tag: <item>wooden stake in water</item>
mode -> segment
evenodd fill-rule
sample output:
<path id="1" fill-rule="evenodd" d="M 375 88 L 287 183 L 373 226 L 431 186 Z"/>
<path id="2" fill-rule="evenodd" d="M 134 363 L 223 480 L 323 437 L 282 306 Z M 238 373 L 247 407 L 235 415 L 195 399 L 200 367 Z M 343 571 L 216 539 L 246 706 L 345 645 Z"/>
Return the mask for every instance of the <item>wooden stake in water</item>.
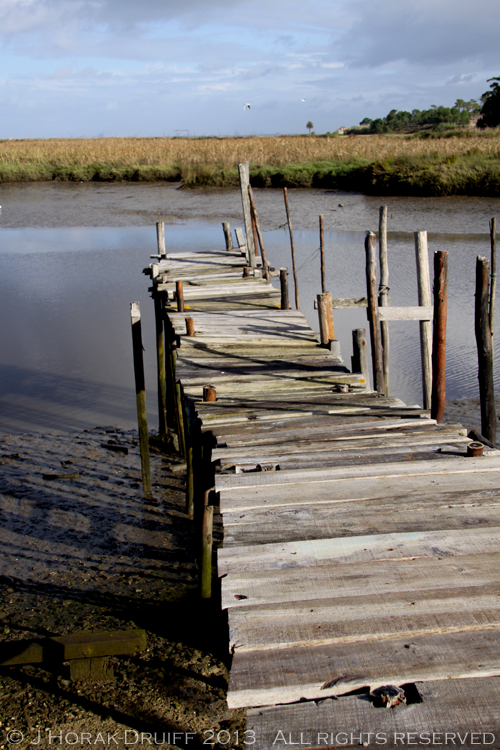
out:
<path id="1" fill-rule="evenodd" d="M 379 295 L 379 307 L 384 307 L 389 305 L 388 296 L 389 288 L 388 284 L 389 278 L 387 244 L 387 206 L 385 205 L 380 207 L 379 218 L 379 248 L 380 270 Z M 389 326 L 387 321 L 380 321 L 381 338 L 383 351 L 383 359 L 384 381 L 385 395 L 389 396 Z"/>
<path id="2" fill-rule="evenodd" d="M 163 257 L 166 257 L 165 245 L 164 222 L 162 221 L 156 223 L 157 237 L 158 254 Z"/>
<path id="3" fill-rule="evenodd" d="M 324 246 L 324 242 L 323 219 L 323 215 L 319 215 L 319 220 L 320 246 L 321 268 L 321 286 L 323 295 L 326 291 L 325 276 L 325 269 Z"/>
<path id="4" fill-rule="evenodd" d="M 144 371 L 141 319 L 139 302 L 133 302 L 130 307 L 131 311 L 132 339 L 137 408 L 139 436 L 141 460 L 141 467 L 143 487 L 145 496 L 150 498 L 152 494 L 149 448 Z"/>
<path id="5" fill-rule="evenodd" d="M 490 233 L 491 255 L 490 295 L 489 318 L 492 340 L 494 335 L 494 318 L 495 306 L 496 284 L 496 218 L 492 218 L 490 222 Z"/>
<path id="6" fill-rule="evenodd" d="M 297 274 L 295 255 L 295 250 L 294 243 L 293 232 L 289 208 L 288 198 L 287 193 L 287 189 L 285 186 L 283 189 L 287 217 L 287 221 L 289 230 L 291 249 L 292 261 L 292 266 L 294 282 L 295 292 L 295 305 L 297 310 L 301 309 L 299 308 L 299 294 Z"/>
<path id="7" fill-rule="evenodd" d="M 442 424 L 444 420 L 446 393 L 445 371 L 446 367 L 446 338 L 448 267 L 448 252 L 440 251 L 434 254 L 434 307 L 433 330 L 432 359 L 432 390 L 431 417 L 437 420 L 438 424 Z"/>
<path id="8" fill-rule="evenodd" d="M 368 232 L 365 238 L 366 268 L 367 295 L 368 303 L 367 314 L 369 323 L 370 331 L 372 355 L 372 364 L 374 389 L 379 393 L 384 394 L 385 390 L 384 385 L 383 360 L 381 343 L 379 330 L 378 309 L 376 290 L 376 263 L 375 234 L 372 232 Z"/>
<path id="9" fill-rule="evenodd" d="M 226 248 L 227 251 L 232 251 L 233 249 L 233 245 L 231 233 L 230 224 L 229 222 L 223 222 L 222 224 L 225 238 Z"/>
<path id="10" fill-rule="evenodd" d="M 432 303 L 429 268 L 427 237 L 427 231 L 414 232 L 417 268 L 418 288 L 418 296 L 419 306 L 431 307 Z M 424 409 L 431 409 L 432 382 L 432 322 L 429 320 L 420 320 L 420 327 L 422 375 Z"/>
<path id="11" fill-rule="evenodd" d="M 496 410 L 494 396 L 493 371 L 493 351 L 491 331 L 489 321 L 489 307 L 488 302 L 490 263 L 486 258 L 478 256 L 476 266 L 475 320 L 475 331 L 478 353 L 478 372 L 481 408 L 481 433 L 488 440 L 494 444 L 496 443 Z"/>
<path id="12" fill-rule="evenodd" d="M 254 221 L 261 253 L 263 266 L 266 271 L 266 277 L 267 275 L 267 270 L 269 266 L 267 259 L 260 223 L 254 198 L 252 188 L 249 184 L 248 189 L 249 198 L 252 214 Z"/>

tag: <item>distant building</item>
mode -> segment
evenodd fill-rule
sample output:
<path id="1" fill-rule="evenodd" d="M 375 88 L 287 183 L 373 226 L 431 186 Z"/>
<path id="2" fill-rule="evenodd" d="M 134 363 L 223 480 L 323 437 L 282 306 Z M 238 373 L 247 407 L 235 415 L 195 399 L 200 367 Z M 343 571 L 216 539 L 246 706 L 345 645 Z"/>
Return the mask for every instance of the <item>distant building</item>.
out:
<path id="1" fill-rule="evenodd" d="M 345 135 L 347 128 L 347 126 L 341 126 L 337 131 L 338 134 L 341 135 Z"/>

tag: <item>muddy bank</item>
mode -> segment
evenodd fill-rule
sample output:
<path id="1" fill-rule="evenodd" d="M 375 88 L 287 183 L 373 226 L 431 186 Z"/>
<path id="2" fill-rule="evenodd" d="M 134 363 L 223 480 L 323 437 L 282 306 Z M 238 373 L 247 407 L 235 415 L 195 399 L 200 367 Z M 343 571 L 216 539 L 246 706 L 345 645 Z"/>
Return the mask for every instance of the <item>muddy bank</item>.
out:
<path id="1" fill-rule="evenodd" d="M 143 628 L 147 634 L 147 650 L 132 656 L 111 657 L 114 679 L 110 682 L 71 682 L 66 667 L 50 672 L 35 665 L 0 669 L 0 747 L 8 747 L 8 733 L 15 730 L 24 738 L 17 746 L 23 749 L 40 740 L 40 747 L 58 746 L 61 732 L 64 746 L 87 744 L 74 738 L 90 732 L 94 742 L 121 747 L 150 745 L 147 735 L 156 734 L 159 745 L 199 748 L 204 740 L 224 730 L 241 731 L 241 712 L 227 711 L 225 700 L 228 661 L 227 630 L 217 599 L 202 608 L 198 596 L 196 554 L 192 525 L 184 515 L 184 465 L 174 457 L 152 452 L 154 499 L 148 502 L 142 496 L 140 482 L 140 459 L 136 432 L 109 427 L 63 435 L 26 434 L 5 436 L 0 440 L 1 592 L 3 605 L 0 623 L 0 641 L 31 639 L 84 631 L 97 632 Z M 110 441 L 128 448 L 128 456 L 102 447 Z M 111 742 L 96 739 L 99 734 L 116 736 Z"/>

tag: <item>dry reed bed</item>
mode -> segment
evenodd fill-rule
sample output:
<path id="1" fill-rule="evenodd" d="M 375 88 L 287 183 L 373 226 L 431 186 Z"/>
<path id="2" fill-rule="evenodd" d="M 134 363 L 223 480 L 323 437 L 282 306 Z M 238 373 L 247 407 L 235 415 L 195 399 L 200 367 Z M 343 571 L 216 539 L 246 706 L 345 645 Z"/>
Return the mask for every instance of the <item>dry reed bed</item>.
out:
<path id="1" fill-rule="evenodd" d="M 380 162 L 389 159 L 418 160 L 422 157 L 444 159 L 476 154 L 487 158 L 500 155 L 500 132 L 475 134 L 462 138 L 442 138 L 425 140 L 391 135 L 325 137 L 303 136 L 288 136 L 233 138 L 121 138 L 22 140 L 0 141 L 0 165 L 47 165 L 62 166 L 100 164 L 133 164 L 143 166 L 157 166 L 174 165 L 185 168 L 201 166 L 212 166 L 221 169 L 234 169 L 240 161 L 250 160 L 252 165 L 281 167 L 292 164 L 318 162 L 344 162 L 358 159 Z"/>

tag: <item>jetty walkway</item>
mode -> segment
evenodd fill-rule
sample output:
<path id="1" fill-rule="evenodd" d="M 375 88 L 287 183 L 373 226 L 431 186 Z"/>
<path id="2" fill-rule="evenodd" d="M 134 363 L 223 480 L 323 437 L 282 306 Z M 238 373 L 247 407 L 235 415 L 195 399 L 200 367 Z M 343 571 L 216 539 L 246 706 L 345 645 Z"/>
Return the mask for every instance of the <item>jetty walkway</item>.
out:
<path id="1" fill-rule="evenodd" d="M 280 292 L 255 268 L 244 278 L 245 257 L 240 249 L 224 252 L 169 253 L 154 263 L 155 291 L 164 293 L 184 406 L 189 417 L 184 425 L 196 520 L 205 502 L 216 506 L 217 576 L 229 625 L 229 647 L 233 654 L 228 695 L 229 708 L 247 707 L 246 744 L 260 750 L 271 748 L 401 745 L 424 744 L 431 747 L 462 742 L 462 746 L 500 747 L 500 452 L 486 448 L 481 457 L 469 457 L 467 431 L 457 424 L 437 424 L 428 412 L 374 392 L 361 374 L 349 372 L 340 359 L 321 346 L 300 311 L 280 309 Z M 375 689 L 389 684 L 403 689 L 406 701 L 385 711 Z M 176 312 L 177 281 L 182 281 L 184 311 Z M 187 335 L 186 318 L 191 318 L 195 335 Z"/>

